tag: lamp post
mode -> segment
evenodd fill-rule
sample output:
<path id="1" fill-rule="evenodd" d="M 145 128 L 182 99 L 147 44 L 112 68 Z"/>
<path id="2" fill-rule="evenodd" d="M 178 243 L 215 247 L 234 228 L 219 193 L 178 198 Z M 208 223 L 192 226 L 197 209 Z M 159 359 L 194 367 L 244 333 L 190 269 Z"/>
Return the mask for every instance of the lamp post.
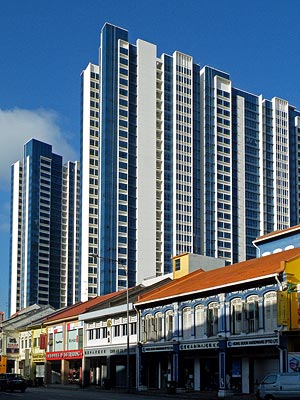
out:
<path id="1" fill-rule="evenodd" d="M 95 258 L 109 261 L 113 261 L 117 263 L 117 265 L 120 265 L 126 272 L 126 320 L 127 318 L 126 327 L 126 340 L 127 338 L 126 345 L 126 384 L 127 392 L 130 392 L 130 334 L 129 330 L 130 326 L 129 321 L 129 276 L 128 269 L 125 269 L 125 267 L 124 263 L 117 259 L 113 259 L 99 256 L 98 254 L 92 253 L 89 255 Z M 99 273 L 98 276 L 98 280 L 97 284 L 99 285 Z"/>

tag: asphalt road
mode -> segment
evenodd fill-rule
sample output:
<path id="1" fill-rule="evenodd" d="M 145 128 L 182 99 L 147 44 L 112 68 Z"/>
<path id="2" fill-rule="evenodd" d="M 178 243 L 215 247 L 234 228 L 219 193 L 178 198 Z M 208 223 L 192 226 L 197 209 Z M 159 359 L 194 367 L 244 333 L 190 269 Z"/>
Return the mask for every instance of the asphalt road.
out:
<path id="1" fill-rule="evenodd" d="M 135 393 L 130 393 L 118 392 L 93 388 L 80 389 L 77 385 L 68 385 L 65 386 L 61 385 L 52 385 L 54 386 L 42 387 L 28 387 L 25 393 L 15 392 L 0 392 L 0 400 L 9 399 L 40 400 L 66 400 L 70 399 L 75 400 L 142 400 L 177 399 L 178 400 L 184 399 L 211 400 L 219 400 L 215 393 L 210 393 L 196 392 L 171 394 L 163 393 L 151 393 L 147 392 Z M 252 395 L 234 395 L 231 400 L 254 400 L 256 396 Z"/>
<path id="2" fill-rule="evenodd" d="M 16 391 L 12 392 L 0 392 L 0 400 L 9 399 L 39 400 L 70 400 L 68 399 L 77 400 L 131 400 L 135 399 L 150 400 L 158 400 L 162 396 L 156 395 L 153 396 L 149 395 L 145 395 L 134 393 L 127 393 L 110 391 L 87 389 L 81 389 L 75 386 L 74 387 L 70 386 L 66 387 L 58 385 L 57 387 L 28 387 L 24 394 Z M 180 400 L 180 396 L 176 398 Z M 162 398 L 164 398 L 163 393 Z"/>
<path id="3" fill-rule="evenodd" d="M 0 392 L 0 400 L 9 399 L 39 400 L 70 400 L 68 399 L 77 400 L 129 400 L 136 399 L 136 395 L 132 394 L 122 393 L 116 393 L 109 391 L 100 391 L 84 389 L 60 388 L 48 388 L 42 387 L 34 388 L 28 387 L 24 394 L 17 391 L 11 392 Z M 147 397 L 149 400 L 153 400 L 152 399 Z M 154 397 L 155 400 L 159 398 Z"/>

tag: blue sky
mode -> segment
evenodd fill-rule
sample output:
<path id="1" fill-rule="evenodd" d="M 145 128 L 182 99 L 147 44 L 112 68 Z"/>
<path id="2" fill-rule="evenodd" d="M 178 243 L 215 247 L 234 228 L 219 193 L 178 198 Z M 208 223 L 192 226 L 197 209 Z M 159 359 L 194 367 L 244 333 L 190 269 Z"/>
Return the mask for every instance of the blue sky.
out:
<path id="1" fill-rule="evenodd" d="M 53 150 L 64 157 L 64 161 L 79 159 L 80 117 L 80 74 L 89 62 L 98 63 L 99 32 L 105 22 L 110 22 L 128 30 L 131 44 L 139 38 L 157 44 L 158 54 L 165 53 L 172 54 L 176 49 L 192 56 L 200 66 L 209 65 L 229 73 L 234 86 L 269 99 L 276 96 L 287 100 L 300 110 L 300 54 L 299 49 L 300 27 L 300 2 L 296 0 L 281 1 L 277 0 L 254 0 L 247 2 L 240 0 L 121 0 L 12 0 L 0 2 L 0 133 L 1 137 L 0 156 L 0 310 L 7 312 L 9 274 L 10 165 L 23 157 L 23 144 L 32 137 L 42 140 L 53 145 Z"/>

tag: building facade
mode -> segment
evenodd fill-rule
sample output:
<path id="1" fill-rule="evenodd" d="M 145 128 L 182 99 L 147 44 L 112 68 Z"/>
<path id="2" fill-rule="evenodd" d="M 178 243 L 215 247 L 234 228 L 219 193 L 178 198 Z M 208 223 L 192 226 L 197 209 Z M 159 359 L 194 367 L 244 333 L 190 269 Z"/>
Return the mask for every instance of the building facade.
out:
<path id="1" fill-rule="evenodd" d="M 231 397 L 236 393 L 255 393 L 256 386 L 266 374 L 274 372 L 292 372 L 300 366 L 299 316 L 300 268 L 300 248 L 295 248 L 220 268 L 208 264 L 190 272 L 187 267 L 188 254 L 173 258 L 174 279 L 156 279 L 130 289 L 95 297 L 85 302 L 80 302 L 56 311 L 49 307 L 33 305 L 0 323 L 0 345 L 1 367 L 10 372 L 20 372 L 47 384 L 56 383 L 75 383 L 85 386 L 92 384 L 106 388 L 127 388 L 142 391 L 154 389 L 164 392 L 215 391 L 221 397 Z"/>
<path id="2" fill-rule="evenodd" d="M 80 232 L 80 257 L 82 262 L 80 272 L 80 299 L 84 301 L 96 295 L 97 295 L 98 269 L 98 258 L 91 255 L 98 255 L 99 225 L 98 207 L 99 175 L 99 76 L 99 67 L 90 63 L 87 68 L 82 72 L 82 117 L 81 140 L 81 193 Z"/>
<path id="3" fill-rule="evenodd" d="M 115 296 L 92 307 L 87 311 L 79 315 L 79 321 L 84 322 L 84 369 L 88 378 L 85 384 L 95 384 L 107 388 L 136 388 L 140 366 L 139 359 L 139 342 L 138 329 L 139 323 L 137 314 L 134 305 L 139 296 L 153 290 L 159 290 L 163 285 L 171 280 L 171 275 L 152 279 L 145 281 L 141 284 L 127 290 L 116 292 Z"/>
<path id="4" fill-rule="evenodd" d="M 24 376 L 33 380 L 37 377 L 44 380 L 45 350 L 45 340 L 43 344 L 41 339 L 44 335 L 46 331 L 42 326 L 42 321 L 50 314 L 54 313 L 54 308 L 50 306 L 41 306 L 34 304 L 25 309 L 21 310 L 2 322 L 0 325 L 0 346 L 1 368 L 1 372 L 6 373 L 20 373 Z"/>
<path id="5" fill-rule="evenodd" d="M 52 146 L 42 142 L 32 139 L 24 145 L 24 161 L 15 163 L 12 167 L 10 262 L 10 315 L 32 304 L 49 305 L 58 308 L 75 302 L 79 294 L 78 280 L 79 262 L 79 206 L 80 196 L 79 191 L 80 179 L 79 162 L 69 162 L 63 166 L 62 157 L 52 152 Z"/>
<path id="6" fill-rule="evenodd" d="M 206 272 L 198 270 L 164 286 L 159 292 L 151 292 L 140 297 L 135 306 L 139 314 L 140 328 L 139 336 L 140 350 L 140 374 L 137 381 L 140 388 L 168 390 L 168 385 L 172 385 L 178 391 L 217 391 L 220 398 L 235 393 L 255 393 L 256 385 L 268 372 L 291 372 L 290 359 L 299 360 L 300 352 L 298 311 L 299 307 L 298 292 L 299 288 L 300 250 L 296 248 L 282 252 Z"/>
<path id="7" fill-rule="evenodd" d="M 156 45 L 139 39 L 132 44 L 125 29 L 106 23 L 101 30 L 99 65 L 90 64 L 82 74 L 82 172 L 85 176 L 82 197 L 85 208 L 82 212 L 81 225 L 81 264 L 88 266 L 82 274 L 82 298 L 125 288 L 128 280 L 130 287 L 149 276 L 159 276 L 172 270 L 172 257 L 186 252 L 221 258 L 230 264 L 255 257 L 254 239 L 267 233 L 299 223 L 299 185 L 290 182 L 299 182 L 297 148 L 300 136 L 300 113 L 285 100 L 275 97 L 270 100 L 234 87 L 229 74 L 208 66 L 199 66 L 192 56 L 176 51 L 171 55 L 163 54 L 158 57 Z"/>
<path id="8" fill-rule="evenodd" d="M 257 257 L 262 257 L 274 253 L 287 250 L 293 248 L 300 247 L 300 226 L 298 225 L 282 230 L 279 230 L 262 236 L 253 241 L 253 243 L 256 248 Z"/>

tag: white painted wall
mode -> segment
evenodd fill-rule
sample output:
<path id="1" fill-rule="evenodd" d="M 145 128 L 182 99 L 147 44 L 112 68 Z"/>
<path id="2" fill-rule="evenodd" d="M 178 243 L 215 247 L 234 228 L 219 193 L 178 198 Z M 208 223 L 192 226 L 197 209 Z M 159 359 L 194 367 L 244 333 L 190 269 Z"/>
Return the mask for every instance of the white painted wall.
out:
<path id="1" fill-rule="evenodd" d="M 156 274 L 155 268 L 156 264 L 156 248 L 155 244 L 156 232 L 156 46 L 138 39 L 137 44 L 137 136 L 137 283 L 140 283 L 143 279 Z"/>
<path id="2" fill-rule="evenodd" d="M 82 72 L 83 80 L 83 112 L 82 116 L 83 120 L 83 128 L 82 163 L 82 174 L 81 178 L 82 182 L 82 205 L 81 210 L 82 214 L 81 221 L 81 277 L 80 276 L 81 284 L 80 300 L 84 301 L 88 300 L 88 270 L 89 248 L 89 173 L 89 162 L 90 154 L 89 152 L 90 146 L 90 76 L 92 71 L 98 73 L 99 73 L 99 66 L 92 64 L 88 64 L 87 68 Z"/>
<path id="3" fill-rule="evenodd" d="M 11 283 L 10 302 L 10 315 L 14 314 L 17 310 L 17 290 L 18 284 L 17 280 L 18 272 L 18 233 L 19 215 L 18 217 L 19 211 L 20 173 L 20 169 L 21 165 L 20 160 L 13 165 L 14 174 L 13 187 L 13 193 L 12 216 L 12 239 L 11 262 L 11 275 L 10 279 Z"/>

